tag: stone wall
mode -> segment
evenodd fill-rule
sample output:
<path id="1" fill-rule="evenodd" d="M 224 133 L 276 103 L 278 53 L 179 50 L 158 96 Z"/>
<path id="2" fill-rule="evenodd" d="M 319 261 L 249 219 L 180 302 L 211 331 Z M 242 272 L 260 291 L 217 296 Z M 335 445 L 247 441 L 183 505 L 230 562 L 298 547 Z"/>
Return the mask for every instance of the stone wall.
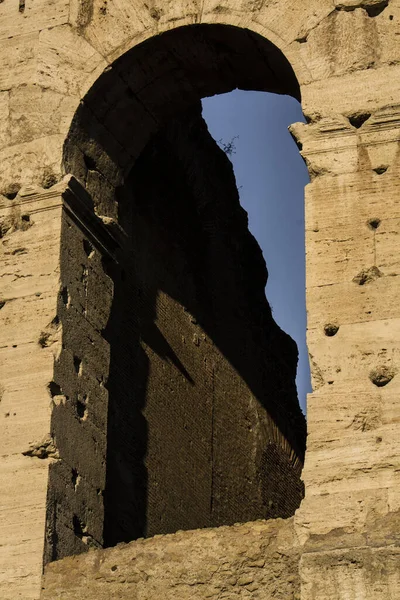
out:
<path id="1" fill-rule="evenodd" d="M 25 188 L 17 195 L 10 192 L 9 198 L 3 198 L 0 208 L 0 245 L 1 261 L 0 282 L 1 339 L 0 348 L 0 455 L 1 500 L 0 553 L 0 595 L 4 598 L 37 598 L 40 590 L 45 512 L 49 465 L 55 461 L 57 454 L 50 430 L 51 398 L 48 385 L 52 378 L 54 357 L 58 355 L 60 348 L 61 325 L 57 316 L 57 293 L 59 286 L 59 246 L 61 222 L 61 199 L 59 190 L 44 191 Z"/>
<path id="2" fill-rule="evenodd" d="M 279 600 L 298 600 L 300 591 L 300 580 L 298 572 L 299 551 L 296 547 L 293 520 L 283 521 L 279 519 L 270 522 L 261 521 L 230 527 L 184 532 L 142 540 L 101 551 L 94 550 L 79 557 L 72 557 L 52 563 L 48 568 L 43 584 L 42 600 L 77 600 L 91 598 L 100 600 L 138 598 L 142 600 L 161 598 L 168 600 L 177 600 L 215 598 L 223 599 L 272 598 Z"/>
<path id="3" fill-rule="evenodd" d="M 387 523 L 398 532 L 396 513 L 399 509 L 398 460 L 397 358 L 399 342 L 398 203 L 400 66 L 399 62 L 400 4 L 398 0 L 293 0 L 249 2 L 244 0 L 164 1 L 65 0 L 58 2 L 4 0 L 0 5 L 0 193 L 6 216 L 14 223 L 12 200 L 25 203 L 27 186 L 37 185 L 28 214 L 38 212 L 31 229 L 8 229 L 2 239 L 14 250 L 28 247 L 29 253 L 4 254 L 6 267 L 1 289 L 2 350 L 3 426 L 5 483 L 1 492 L 7 543 L 1 549 L 3 562 L 0 588 L 3 598 L 38 598 L 42 557 L 48 465 L 57 459 L 51 435 L 48 384 L 54 380 L 54 353 L 61 349 L 56 314 L 60 286 L 58 268 L 61 216 L 45 203 L 59 193 L 53 186 L 63 176 L 63 165 L 90 189 L 101 214 L 115 219 L 114 194 L 163 120 L 171 118 L 179 103 L 238 86 L 300 95 L 307 123 L 292 128 L 313 180 L 306 190 L 308 328 L 314 390 L 308 401 L 308 443 L 304 474 L 306 496 L 295 518 L 296 533 L 303 551 L 300 567 L 302 600 L 318 598 L 398 598 L 397 538 L 369 534 L 374 522 Z M 56 412 L 66 414 L 86 410 L 75 401 Z M 72 373 L 78 349 L 71 343 L 68 367 Z M 143 52 L 143 41 L 156 42 L 158 52 Z M 172 48 L 159 33 L 178 33 Z M 76 153 L 61 155 L 66 138 Z M 70 456 L 67 462 L 75 479 L 76 456 Z M 121 114 L 139 116 L 134 123 L 118 119 Z M 193 39 L 187 25 L 197 25 L 200 36 Z M 84 539 L 86 523 L 77 520 L 77 530 Z M 134 73 L 144 75 L 138 82 L 129 70 L 134 63 Z M 16 381 L 13 372 L 27 372 Z M 51 348 L 45 342 L 57 334 Z M 212 33 L 203 27 L 216 24 Z M 81 256 L 86 269 L 89 256 Z M 97 488 L 88 483 L 87 494 Z M 130 62 L 134 54 L 140 63 Z"/>
<path id="4" fill-rule="evenodd" d="M 396 600 L 400 594 L 400 513 L 396 511 L 383 517 L 370 513 L 362 527 L 354 534 L 337 529 L 324 536 L 312 536 L 305 548 L 299 541 L 293 519 L 283 520 L 258 521 L 234 526 L 185 532 L 122 544 L 106 550 L 93 550 L 88 553 L 54 562 L 47 566 L 42 587 L 42 600 L 103 599 L 115 598 L 122 600 L 139 597 L 144 600 L 162 597 L 168 599 L 242 598 L 294 600 Z"/>
<path id="5" fill-rule="evenodd" d="M 104 517 L 103 500 L 107 446 L 107 424 L 108 394 L 106 386 L 109 372 L 110 354 L 109 345 L 102 334 L 108 321 L 114 286 L 103 270 L 103 259 L 113 260 L 117 242 L 103 223 L 94 213 L 90 198 L 73 179 L 63 194 L 63 212 L 61 218 L 60 289 L 57 306 L 57 315 L 62 328 L 62 348 L 54 364 L 54 371 L 50 389 L 54 402 L 50 425 L 53 437 L 56 441 L 59 460 L 50 466 L 46 507 L 46 525 L 44 558 L 45 562 L 64 556 L 77 553 L 92 546 L 99 547 L 103 545 L 103 525 Z"/>

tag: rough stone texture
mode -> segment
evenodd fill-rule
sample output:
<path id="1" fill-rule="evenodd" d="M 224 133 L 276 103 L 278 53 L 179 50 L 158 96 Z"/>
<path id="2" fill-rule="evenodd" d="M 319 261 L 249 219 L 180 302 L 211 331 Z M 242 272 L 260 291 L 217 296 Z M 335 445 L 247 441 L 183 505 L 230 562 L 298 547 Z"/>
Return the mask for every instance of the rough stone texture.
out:
<path id="1" fill-rule="evenodd" d="M 400 0 L 283 0 L 279 2 L 239 0 L 151 0 L 66 0 L 54 2 L 5 0 L 0 3 L 0 188 L 8 220 L 2 234 L 12 249 L 29 248 L 28 254 L 5 255 L 8 263 L 0 291 L 7 301 L 1 309 L 3 345 L 0 383 L 5 389 L 2 404 L 11 415 L 1 420 L 7 428 L 1 438 L 4 473 L 2 480 L 2 533 L 0 595 L 5 598 L 38 598 L 45 526 L 47 475 L 62 481 L 57 450 L 51 436 L 48 383 L 55 380 L 53 351 L 60 343 L 45 346 L 57 330 L 53 320 L 62 307 L 57 303 L 59 289 L 58 256 L 61 222 L 67 227 L 67 215 L 61 216 L 61 207 L 41 211 L 54 189 L 37 195 L 37 218 L 43 228 L 17 229 L 10 208 L 13 195 L 24 185 L 51 186 L 69 171 L 88 189 L 108 232 L 119 213 L 114 194 L 157 129 L 202 96 L 238 87 L 279 91 L 299 97 L 298 82 L 307 123 L 291 128 L 313 179 L 306 191 L 308 336 L 314 389 L 308 404 L 308 442 L 304 475 L 306 496 L 294 522 L 302 553 L 300 567 L 302 600 L 318 598 L 383 600 L 399 597 L 397 538 L 370 534 L 376 522 L 398 532 L 399 489 L 398 460 L 399 419 L 397 406 L 399 327 L 398 238 L 400 50 Z M 56 377 L 72 389 L 70 401 L 55 410 L 54 427 L 72 423 L 71 413 L 84 410 L 77 402 L 79 372 L 72 377 L 77 344 L 71 341 Z M 96 523 L 86 524 L 69 488 L 53 484 L 74 514 L 79 543 L 101 542 Z M 95 276 L 97 263 L 81 253 L 84 233 L 79 222 L 74 237 L 73 261 Z M 77 467 L 85 469 L 80 442 L 64 462 L 78 484 Z M 92 502 L 98 480 L 86 480 L 78 495 L 84 504 Z M 84 431 L 97 433 L 94 415 L 83 424 Z M 68 585 L 69 565 L 56 585 Z M 99 234 L 101 249 L 108 248 L 109 237 Z M 63 561 L 49 568 L 49 586 L 53 567 L 63 573 Z M 77 291 L 75 312 L 84 305 Z M 48 286 L 41 297 L 33 296 L 44 285 Z M 86 376 L 95 379 L 93 362 Z M 202 594 L 202 585 L 186 594 Z M 298 80 L 293 76 L 282 55 L 287 58 Z M 99 364 L 107 364 L 107 347 Z M 73 273 L 65 284 L 73 287 Z M 243 598 L 257 592 L 242 591 Z M 89 560 L 86 554 L 75 562 Z"/>
<path id="2" fill-rule="evenodd" d="M 48 452 L 50 430 L 51 398 L 47 387 L 53 373 L 53 358 L 59 351 L 61 328 L 56 316 L 57 293 L 59 278 L 60 192 L 54 189 L 50 192 L 24 189 L 13 199 L 3 198 L 0 209 L 1 240 L 0 302 L 1 310 L 0 379 L 1 395 L 0 399 L 1 509 L 0 544 L 0 594 L 3 599 L 37 598 L 40 590 L 46 498 L 49 466 L 55 459 L 54 452 Z"/>
<path id="3" fill-rule="evenodd" d="M 301 598 L 312 600 L 323 598 L 330 600 L 340 600 L 344 598 L 352 600 L 380 600 L 398 598 L 400 591 L 400 569 L 399 536 L 400 514 L 398 510 L 381 514 L 379 508 L 371 507 L 358 522 L 356 528 L 333 529 L 324 535 L 311 535 L 305 547 L 300 561 L 301 587 Z"/>
<path id="4" fill-rule="evenodd" d="M 80 557 L 73 557 L 51 563 L 43 583 L 42 600 L 77 600 L 95 597 L 99 600 L 137 598 L 144 600 L 158 598 L 177 600 L 213 598 L 226 599 L 235 598 L 275 598 L 279 600 L 295 600 L 299 599 L 300 581 L 298 573 L 299 549 L 295 547 L 293 520 L 283 521 L 279 519 L 270 522 L 261 521 L 229 527 L 177 533 L 173 535 L 160 536 L 101 551 L 94 550 Z"/>
<path id="5" fill-rule="evenodd" d="M 57 312 L 62 328 L 62 349 L 54 365 L 53 390 L 55 404 L 51 417 L 51 430 L 57 441 L 59 460 L 50 467 L 47 502 L 45 561 L 80 552 L 90 547 L 100 547 L 103 543 L 103 495 L 105 484 L 105 474 L 108 394 L 105 386 L 108 378 L 110 355 L 109 345 L 101 334 L 108 321 L 113 291 L 112 283 L 104 272 L 102 261 L 104 256 L 112 256 L 116 246 L 116 242 L 101 220 L 93 214 L 93 208 L 89 196 L 72 180 L 64 195 L 64 208 L 61 225 L 60 292 L 58 300 Z"/>

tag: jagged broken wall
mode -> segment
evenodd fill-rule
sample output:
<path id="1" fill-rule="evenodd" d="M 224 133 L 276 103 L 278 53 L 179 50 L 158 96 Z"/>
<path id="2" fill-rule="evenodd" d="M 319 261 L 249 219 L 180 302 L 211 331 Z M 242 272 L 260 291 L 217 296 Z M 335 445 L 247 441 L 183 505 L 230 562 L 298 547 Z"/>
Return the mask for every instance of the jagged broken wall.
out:
<path id="1" fill-rule="evenodd" d="M 267 271 L 260 249 L 247 229 L 247 216 L 240 205 L 231 163 L 208 133 L 199 105 L 161 130 L 138 160 L 125 185 L 117 191 L 118 223 L 91 213 L 70 189 L 65 192 L 61 239 L 60 288 L 57 313 L 62 333 L 62 347 L 56 362 L 50 390 L 54 404 L 50 428 L 58 456 L 50 466 L 46 521 L 45 562 L 97 547 L 108 546 L 146 536 L 263 518 L 292 516 L 304 495 L 300 477 L 305 445 L 305 420 L 299 408 L 295 384 L 297 352 L 294 342 L 275 325 L 264 293 Z M 112 252 L 112 230 L 119 238 Z"/>
<path id="2" fill-rule="evenodd" d="M 275 325 L 264 292 L 267 273 L 261 250 L 247 229 L 247 216 L 240 205 L 231 163 L 208 133 L 199 105 L 168 124 L 153 140 L 137 162 L 118 198 L 119 224 L 128 233 L 126 246 L 121 251 L 118 268 L 110 268 L 115 287 L 112 313 L 105 335 L 111 346 L 109 397 L 107 480 L 105 502 L 106 544 L 144 536 L 269 517 L 293 515 L 303 495 L 299 478 L 305 444 L 305 422 L 298 405 L 295 383 L 297 352 L 294 342 Z M 126 473 L 132 473 L 132 479 L 127 487 Z"/>
<path id="3" fill-rule="evenodd" d="M 142 540 L 129 544 L 120 544 L 115 548 L 87 553 L 78 557 L 72 557 L 52 563 L 51 572 L 45 579 L 41 599 L 46 600 L 82 600 L 86 598 L 102 600 L 123 600 L 134 597 L 149 600 L 162 597 L 168 600 L 254 598 L 275 598 L 279 600 L 297 600 L 300 596 L 300 579 L 298 570 L 300 551 L 297 545 L 292 519 L 285 520 L 277 519 L 225 527 L 184 532 Z"/>
<path id="4" fill-rule="evenodd" d="M 382 599 L 399 597 L 398 538 L 398 372 L 399 323 L 398 204 L 400 66 L 400 8 L 398 0 L 284 0 L 280 3 L 239 1 L 126 2 L 65 0 L 57 3 L 5 0 L 0 4 L 0 156 L 1 160 L 0 187 L 7 233 L 1 240 L 5 269 L 1 288 L 2 352 L 0 379 L 2 385 L 1 424 L 2 483 L 1 576 L 1 592 L 4 598 L 39 598 L 49 465 L 58 465 L 57 451 L 50 437 L 51 405 L 61 402 L 57 388 L 47 386 L 54 378 L 54 358 L 62 348 L 57 320 L 58 294 L 67 301 L 59 275 L 58 255 L 62 190 L 53 186 L 62 176 L 62 148 L 77 108 L 102 73 L 108 78 L 101 92 L 104 103 L 84 103 L 89 131 L 75 130 L 75 157 L 81 152 L 81 171 L 74 173 L 94 198 L 111 198 L 120 183 L 118 169 L 109 170 L 108 180 L 101 171 L 117 157 L 125 167 L 135 161 L 162 121 L 160 105 L 172 106 L 183 97 L 223 91 L 238 85 L 297 94 L 292 82 L 270 46 L 255 40 L 256 34 L 282 51 L 295 70 L 307 123 L 292 128 L 313 180 L 306 190 L 308 339 L 315 389 L 308 399 L 308 440 L 304 476 L 306 495 L 293 523 L 302 554 L 299 570 L 301 600 L 355 598 Z M 195 24 L 200 27 L 221 24 L 213 45 L 206 36 L 200 53 L 193 29 L 180 44 L 163 44 L 160 33 Z M 160 42 L 157 52 L 143 52 L 139 61 L 140 86 L 125 69 L 115 69 L 115 62 L 146 40 Z M 95 220 L 97 232 L 91 239 L 97 250 L 114 256 L 117 233 Z M 118 119 L 134 102 L 144 129 Z M 91 217 L 81 217 L 90 203 L 83 193 L 80 205 L 69 211 L 90 225 Z M 82 543 L 91 543 L 85 522 L 74 521 Z M 244 35 L 233 40 L 222 25 L 231 26 Z M 62 561 L 47 568 L 49 585 L 55 568 L 63 570 Z M 92 251 L 82 241 L 82 259 L 84 265 Z M 93 134 L 104 138 L 103 153 L 93 142 Z M 68 364 L 79 377 L 79 355 Z M 85 403 L 77 406 L 77 417 L 84 422 Z M 138 146 L 123 147 L 133 136 Z M 240 588 L 239 597 L 256 593 Z M 90 555 L 101 562 L 102 550 Z M 173 79 L 161 68 L 168 63 Z M 13 216 L 21 206 L 21 220 Z"/>

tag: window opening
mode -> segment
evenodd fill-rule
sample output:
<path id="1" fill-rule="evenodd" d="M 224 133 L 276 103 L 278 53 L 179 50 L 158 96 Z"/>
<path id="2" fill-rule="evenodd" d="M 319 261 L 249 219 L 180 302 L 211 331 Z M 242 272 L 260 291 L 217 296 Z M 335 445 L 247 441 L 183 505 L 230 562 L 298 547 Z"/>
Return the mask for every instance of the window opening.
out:
<path id="1" fill-rule="evenodd" d="M 280 327 L 294 339 L 298 346 L 299 358 L 296 381 L 300 406 L 306 414 L 306 397 L 311 391 L 310 369 L 306 341 L 304 188 L 309 181 L 308 170 L 288 130 L 288 126 L 296 122 L 305 121 L 299 102 L 295 98 L 264 92 L 235 90 L 229 93 L 203 99 L 203 116 L 213 137 L 226 152 L 233 165 L 241 204 L 248 213 L 249 228 L 261 247 L 268 269 L 268 280 L 266 288 L 266 295 L 272 309 L 274 318 Z"/>

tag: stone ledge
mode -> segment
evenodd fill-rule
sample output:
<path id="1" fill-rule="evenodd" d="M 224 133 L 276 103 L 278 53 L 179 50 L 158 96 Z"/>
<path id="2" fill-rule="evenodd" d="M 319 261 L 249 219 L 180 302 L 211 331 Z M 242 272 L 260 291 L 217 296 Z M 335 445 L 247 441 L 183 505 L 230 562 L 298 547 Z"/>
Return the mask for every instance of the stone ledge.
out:
<path id="1" fill-rule="evenodd" d="M 110 598 L 123 600 L 128 598 L 178 600 L 209 598 L 274 598 L 280 600 L 295 600 L 299 598 L 299 581 L 298 568 L 300 553 L 295 541 L 293 519 L 260 521 L 213 529 L 195 530 L 143 539 L 104 550 L 94 550 L 79 556 L 71 557 L 51 563 L 46 567 L 41 598 L 45 600 L 73 600 L 88 599 L 105 600 Z"/>

